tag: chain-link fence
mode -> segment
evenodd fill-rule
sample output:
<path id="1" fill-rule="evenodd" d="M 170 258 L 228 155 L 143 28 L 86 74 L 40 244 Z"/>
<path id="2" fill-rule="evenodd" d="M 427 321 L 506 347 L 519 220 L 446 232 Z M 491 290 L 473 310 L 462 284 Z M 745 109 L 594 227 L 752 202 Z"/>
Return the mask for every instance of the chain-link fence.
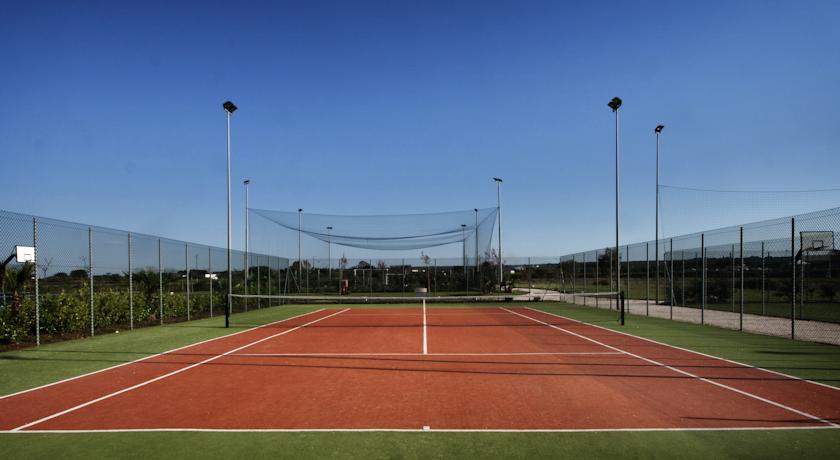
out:
<path id="1" fill-rule="evenodd" d="M 514 267 L 522 276 L 511 275 L 515 290 L 528 288 L 529 295 L 551 300 L 561 300 L 599 308 L 616 308 L 615 299 L 590 294 L 616 291 L 616 264 L 621 263 L 621 290 L 626 293 L 628 309 L 632 313 L 811 341 L 840 344 L 840 252 L 836 247 L 835 236 L 840 229 L 840 207 L 795 216 L 623 246 L 619 247 L 617 258 L 615 248 L 587 251 L 554 258 L 552 263 L 531 264 L 527 259 L 505 260 L 505 265 Z M 541 275 L 535 284 L 536 272 Z"/>
<path id="2" fill-rule="evenodd" d="M 631 313 L 813 341 L 840 343 L 840 255 L 833 237 L 840 228 L 840 208 L 778 219 L 629 245 L 598 249 L 557 257 L 505 257 L 503 289 L 515 300 L 562 300 L 601 309 L 618 309 L 615 297 L 603 295 L 618 290 L 616 274 L 621 263 L 621 286 Z M 21 342 L 96 334 L 104 331 L 187 320 L 223 313 L 227 299 L 227 256 L 226 249 L 0 211 L 0 247 L 11 253 L 17 245 L 34 246 L 38 255 L 34 264 L 17 264 L 12 258 L 5 261 L 0 301 L 0 341 Z M 234 250 L 232 258 L 232 290 L 235 294 L 392 295 L 414 296 L 421 289 L 429 296 L 478 295 L 499 292 L 499 267 L 495 253 L 473 254 L 465 250 L 462 258 L 348 259 L 344 257 L 288 259 Z M 231 304 L 233 313 L 266 307 L 261 298 L 236 297 Z"/>
<path id="3" fill-rule="evenodd" d="M 51 341 L 137 327 L 183 321 L 223 314 L 227 300 L 228 278 L 226 249 L 135 233 L 8 212 L 0 210 L 0 251 L 4 252 L 0 288 L 0 342 L 11 343 Z M 288 271 L 288 260 L 272 256 L 251 253 L 252 264 L 246 281 L 243 251 L 233 251 L 232 289 L 234 293 L 245 293 L 246 286 L 256 290 L 267 289 L 279 294 L 284 289 L 282 271 Z M 33 262 L 19 263 L 15 256 L 16 246 L 34 247 L 36 256 Z M 232 312 L 245 311 L 250 306 L 233 302 Z"/>

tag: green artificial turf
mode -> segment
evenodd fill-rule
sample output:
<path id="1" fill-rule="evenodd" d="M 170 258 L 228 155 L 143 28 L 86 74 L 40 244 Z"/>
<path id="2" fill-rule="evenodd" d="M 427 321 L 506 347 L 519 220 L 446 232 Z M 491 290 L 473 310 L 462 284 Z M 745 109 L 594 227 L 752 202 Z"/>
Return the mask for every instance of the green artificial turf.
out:
<path id="1" fill-rule="evenodd" d="M 627 315 L 624 327 L 618 324 L 618 312 L 570 305 L 543 302 L 531 305 L 538 309 L 665 343 L 811 380 L 840 387 L 840 347 L 832 345 L 798 341 L 777 337 L 745 333 L 732 330 L 641 316 Z"/>
<path id="2" fill-rule="evenodd" d="M 317 308 L 298 306 L 288 306 L 280 308 L 256 310 L 232 316 L 231 328 L 224 329 L 224 316 L 192 321 L 110 333 L 82 339 L 60 342 L 8 352 L 0 353 L 0 396 L 94 371 L 212 338 L 218 337 L 311 311 Z"/>
<path id="3" fill-rule="evenodd" d="M 321 458 L 676 458 L 698 459 L 721 458 L 840 458 L 840 430 L 818 430 L 771 430 L 533 433 L 410 433 L 388 432 L 276 433 L 220 433 L 176 432 L 49 434 L 0 433 L 0 450 L 4 458 L 236 458 L 240 457 Z M 223 318 L 214 318 L 111 334 L 0 354 L 0 395 L 92 371 L 178 347 L 311 311 L 316 308 L 305 306 L 284 306 L 234 315 L 231 329 L 223 328 Z M 840 387 L 840 347 L 749 334 L 717 328 L 629 315 L 625 326 L 619 326 L 615 312 L 546 302 L 514 303 L 504 306 L 527 306 L 663 342 L 834 385 Z M 453 305 L 430 304 L 435 308 L 481 306 L 481 304 Z M 360 308 L 393 307 L 382 305 L 359 305 Z"/>
<path id="4" fill-rule="evenodd" d="M 383 432 L 283 433 L 219 433 L 173 432 L 68 434 L 0 434 L 0 445 L 8 454 L 7 458 L 186 458 L 219 459 L 243 458 L 356 459 L 502 458 L 525 459 L 546 458 L 699 459 L 776 459 L 783 458 L 816 460 L 840 458 L 840 430 L 775 430 L 767 431 L 604 432 L 594 433 L 408 433 Z"/>

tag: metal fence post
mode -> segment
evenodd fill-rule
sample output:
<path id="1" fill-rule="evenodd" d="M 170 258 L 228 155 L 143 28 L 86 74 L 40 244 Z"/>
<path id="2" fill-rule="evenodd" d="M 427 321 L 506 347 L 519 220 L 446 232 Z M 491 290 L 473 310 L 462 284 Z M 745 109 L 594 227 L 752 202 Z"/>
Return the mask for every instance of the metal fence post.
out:
<path id="1" fill-rule="evenodd" d="M 528 300 L 531 301 L 532 299 L 532 274 L 531 259 L 529 256 L 527 261 L 528 263 L 526 270 L 527 270 L 528 278 L 528 290 L 529 288 Z M 465 272 L 465 278 L 466 276 L 466 270 Z"/>
<path id="2" fill-rule="evenodd" d="M 610 287 L 609 292 L 615 292 L 615 283 L 614 285 L 615 278 L 613 275 L 613 255 L 615 252 L 608 249 L 605 249 L 605 254 L 609 254 L 609 271 Z M 612 309 L 613 301 L 614 296 L 610 295 L 609 297 L 610 301 L 609 308 Z M 619 299 L 615 298 L 616 302 Z M 618 307 L 618 305 L 615 306 Z"/>
<path id="3" fill-rule="evenodd" d="M 791 274 L 792 278 L 791 289 L 791 309 L 790 313 L 791 319 L 791 339 L 795 339 L 795 313 L 796 291 L 796 271 L 795 238 L 795 218 L 791 218 L 791 233 L 790 237 L 791 259 Z"/>
<path id="4" fill-rule="evenodd" d="M 213 282 L 212 259 L 212 248 L 208 247 L 208 267 L 209 293 L 210 297 L 209 299 L 210 317 L 214 317 L 213 306 Z"/>
<path id="5" fill-rule="evenodd" d="M 626 247 L 625 245 L 626 263 L 626 291 L 628 297 L 630 294 L 630 260 L 629 245 L 627 245 Z"/>
<path id="6" fill-rule="evenodd" d="M 162 246 L 161 239 L 158 239 L 158 263 L 159 285 L 159 321 L 162 326 L 163 324 L 163 292 L 162 259 Z"/>
<path id="7" fill-rule="evenodd" d="M 740 303 L 739 326 L 739 330 L 743 331 L 744 307 L 744 254 L 743 231 L 743 227 L 740 227 L 740 293 Z"/>
<path id="8" fill-rule="evenodd" d="M 735 310 L 735 292 L 736 288 L 735 265 L 735 261 L 734 244 L 732 244 L 730 253 L 731 259 L 732 280 L 731 287 L 731 310 L 734 314 Z"/>
<path id="9" fill-rule="evenodd" d="M 669 284 L 670 288 L 670 296 L 669 315 L 671 320 L 673 320 L 673 307 L 675 302 L 674 287 L 674 267 L 673 238 L 670 238 L 670 250 L 669 248 L 670 256 L 670 269 L 669 276 L 670 280 Z"/>
<path id="10" fill-rule="evenodd" d="M 562 256 L 558 260 L 558 285 L 560 292 L 565 294 L 565 278 L 563 272 L 563 265 Z M 558 296 L 558 301 L 560 300 L 560 296 Z M 479 287 L 480 289 L 480 284 Z"/>
<path id="11" fill-rule="evenodd" d="M 576 254 L 573 254 L 572 265 L 573 270 L 572 271 L 572 298 L 573 302 L 571 303 L 575 304 L 576 302 Z"/>
<path id="12" fill-rule="evenodd" d="M 701 256 L 702 258 L 701 265 L 701 325 L 705 324 L 704 323 L 704 317 L 706 305 L 706 252 L 704 235 L 705 234 L 701 233 Z"/>
<path id="13" fill-rule="evenodd" d="M 685 251 L 681 249 L 681 301 L 680 305 L 684 307 L 685 305 Z"/>
<path id="14" fill-rule="evenodd" d="M 185 268 L 186 300 L 186 307 L 187 321 L 191 320 L 190 319 L 190 275 L 189 264 L 188 247 L 188 243 L 184 243 L 185 251 Z"/>
<path id="15" fill-rule="evenodd" d="M 583 305 L 586 306 L 587 304 L 587 297 L 585 296 L 587 288 L 587 280 L 586 259 L 586 252 L 584 252 L 583 255 L 583 294 L 584 292 L 583 301 Z"/>
<path id="16" fill-rule="evenodd" d="M 39 281 L 38 268 L 39 270 L 38 245 L 38 231 L 37 220 L 33 216 L 33 237 L 34 259 L 34 277 L 35 299 L 35 324 L 36 346 L 40 346 L 40 302 Z"/>
<path id="17" fill-rule="evenodd" d="M 800 308 L 798 312 L 800 321 L 804 319 L 804 303 L 806 294 L 805 287 L 805 259 L 804 242 L 803 237 L 800 231 L 799 238 L 800 245 L 799 248 L 800 282 L 799 299 L 799 304 Z"/>
<path id="18" fill-rule="evenodd" d="M 93 274 L 93 246 L 92 227 L 88 227 L 88 240 L 89 250 L 88 256 L 89 268 L 88 272 L 89 278 L 89 294 L 90 328 L 91 336 L 94 336 L 95 330 L 94 303 Z"/>
<path id="19" fill-rule="evenodd" d="M 599 268 L 599 259 L 597 249 L 595 252 L 595 266 L 596 272 L 595 289 L 595 293 L 598 294 L 600 291 L 599 281 L 600 277 Z M 599 297 L 597 294 L 595 298 L 596 309 L 599 309 Z"/>
<path id="20" fill-rule="evenodd" d="M 649 242 L 646 242 L 646 273 L 645 280 L 646 294 L 645 298 L 646 302 L 646 316 L 649 316 L 649 303 L 650 297 L 649 292 L 650 284 L 649 280 L 650 274 L 650 269 L 649 246 Z"/>
<path id="21" fill-rule="evenodd" d="M 765 283 L 766 275 L 765 252 L 765 244 L 763 240 L 761 243 L 761 248 L 762 270 L 761 268 L 762 276 L 761 282 L 762 300 L 762 315 L 766 315 L 766 296 Z"/>
<path id="22" fill-rule="evenodd" d="M 620 324 L 623 326 L 625 323 L 625 295 L 624 291 L 620 291 L 619 295 L 620 299 Z"/>
<path id="23" fill-rule="evenodd" d="M 128 270 L 129 292 L 129 310 L 130 330 L 134 329 L 133 287 L 133 278 L 132 255 L 132 234 L 129 232 L 127 236 L 128 249 L 127 253 L 128 259 Z"/>

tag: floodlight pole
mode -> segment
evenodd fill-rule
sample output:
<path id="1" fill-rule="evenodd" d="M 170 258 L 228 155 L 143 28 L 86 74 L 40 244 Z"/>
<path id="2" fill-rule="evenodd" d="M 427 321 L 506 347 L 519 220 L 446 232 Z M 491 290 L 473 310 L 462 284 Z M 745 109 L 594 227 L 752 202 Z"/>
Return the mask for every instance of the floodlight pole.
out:
<path id="1" fill-rule="evenodd" d="M 249 270 L 249 190 L 250 178 L 243 181 L 245 189 L 245 265 L 245 275 L 244 294 L 248 295 L 248 282 L 250 273 Z"/>
<path id="2" fill-rule="evenodd" d="M 659 125 L 655 128 L 656 142 L 656 186 L 655 197 L 656 201 L 655 212 L 655 229 L 656 251 L 656 283 L 655 304 L 659 305 L 659 223 L 659 205 L 660 201 L 659 197 L 660 189 L 659 185 L 660 177 L 660 135 L 665 125 Z"/>
<path id="3" fill-rule="evenodd" d="M 620 216 L 620 169 L 619 128 L 619 114 L 618 110 L 622 104 L 622 100 L 615 96 L 608 104 L 615 114 L 615 239 L 616 271 L 616 284 L 617 292 L 621 293 L 620 281 L 621 283 L 620 268 L 619 240 Z"/>
<path id="4" fill-rule="evenodd" d="M 497 183 L 497 203 L 498 225 L 498 237 L 499 255 L 498 253 L 499 261 L 499 281 L 500 285 L 499 288 L 501 292 L 503 282 L 503 269 L 502 246 L 502 229 L 501 225 L 502 217 L 501 213 L 500 184 L 504 181 L 500 178 L 495 178 L 494 176 L 493 180 Z"/>
<path id="5" fill-rule="evenodd" d="M 227 207 L 227 257 L 228 285 L 228 292 L 225 315 L 225 327 L 229 328 L 229 321 L 232 305 L 232 277 L 231 254 L 232 239 L 231 236 L 232 232 L 231 225 L 231 189 L 230 185 L 231 169 L 230 138 L 230 123 L 232 114 L 237 108 L 232 102 L 227 101 L 222 105 L 227 115 Z"/>
<path id="6" fill-rule="evenodd" d="M 327 229 L 328 241 L 328 267 L 329 279 L 331 282 L 331 230 L 334 228 L 331 226 L 327 226 L 326 229 Z"/>

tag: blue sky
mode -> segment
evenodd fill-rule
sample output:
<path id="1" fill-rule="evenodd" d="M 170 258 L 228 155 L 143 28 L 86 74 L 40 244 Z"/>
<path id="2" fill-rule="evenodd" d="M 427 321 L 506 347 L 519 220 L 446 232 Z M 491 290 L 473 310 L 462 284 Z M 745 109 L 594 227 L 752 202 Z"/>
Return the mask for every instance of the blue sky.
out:
<path id="1" fill-rule="evenodd" d="M 263 2 L 63 2 L 2 2 L 5 35 L 0 44 L 2 70 L 0 144 L 5 182 L 0 208 L 217 245 L 225 243 L 225 119 L 220 103 L 230 98 L 241 108 L 234 116 L 233 158 L 235 241 L 241 246 L 244 195 L 240 180 L 251 178 L 253 207 L 341 214 L 377 214 L 446 211 L 495 205 L 494 176 L 504 177 L 503 210 L 506 256 L 556 255 L 610 244 L 613 228 L 613 116 L 606 104 L 612 96 L 622 96 L 622 242 L 642 241 L 653 237 L 654 125 L 664 123 L 662 183 L 709 188 L 784 189 L 825 188 L 837 185 L 840 103 L 839 2 Z M 727 223 L 740 211 L 706 208 L 701 225 L 711 228 Z"/>

